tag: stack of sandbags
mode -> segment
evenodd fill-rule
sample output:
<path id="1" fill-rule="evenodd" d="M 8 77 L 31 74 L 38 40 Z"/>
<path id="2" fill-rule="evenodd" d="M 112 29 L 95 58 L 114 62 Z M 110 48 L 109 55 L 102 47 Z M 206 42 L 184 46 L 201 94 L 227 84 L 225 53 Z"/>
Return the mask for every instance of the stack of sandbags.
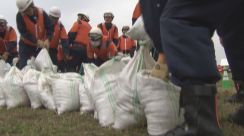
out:
<path id="1" fill-rule="evenodd" d="M 3 87 L 3 80 L 0 76 L 0 108 L 7 106 L 6 105 L 4 93 L 3 89 L 2 85 Z"/>
<path id="2" fill-rule="evenodd" d="M 106 62 L 96 70 L 92 84 L 91 88 L 92 96 L 92 97 L 94 101 L 95 110 L 97 114 L 97 117 L 101 126 L 106 127 L 112 125 L 114 122 L 116 105 L 116 101 L 117 93 L 119 93 L 117 86 L 118 86 L 117 79 L 120 73 L 125 66 L 125 62 L 121 61 L 122 56 L 117 56 Z"/>
<path id="3" fill-rule="evenodd" d="M 10 64 L 6 63 L 4 60 L 0 60 L 0 77 L 3 78 L 4 78 L 6 73 L 10 70 L 11 67 Z"/>
<path id="4" fill-rule="evenodd" d="M 139 50 L 136 54 L 125 67 L 120 74 L 117 80 L 118 84 L 118 95 L 116 107 L 116 111 L 115 122 L 113 127 L 116 129 L 123 129 L 135 124 L 139 123 L 143 118 L 144 117 L 139 100 L 138 95 L 138 91 L 140 91 L 137 87 L 137 80 L 136 76 L 139 71 L 145 69 L 152 69 L 155 64 L 155 62 L 149 53 L 150 48 L 146 45 L 141 45 L 140 49 Z"/>
<path id="5" fill-rule="evenodd" d="M 39 53 L 36 58 L 35 61 L 35 63 L 37 70 L 41 71 L 45 71 L 43 70 L 47 71 L 56 72 L 57 70 L 55 66 L 53 66 L 53 64 L 49 54 L 46 48 L 43 48 Z"/>
<path id="6" fill-rule="evenodd" d="M 182 122 L 183 118 L 184 117 L 179 114 L 179 104 L 180 88 L 172 84 L 173 83 L 166 82 L 158 78 L 152 77 L 150 76 L 149 71 L 141 71 L 137 76 L 137 84 L 138 90 L 139 100 L 143 108 L 143 110 L 146 116 L 147 122 L 147 129 L 149 134 L 152 135 L 162 135 L 168 131 L 172 129 L 178 125 Z"/>

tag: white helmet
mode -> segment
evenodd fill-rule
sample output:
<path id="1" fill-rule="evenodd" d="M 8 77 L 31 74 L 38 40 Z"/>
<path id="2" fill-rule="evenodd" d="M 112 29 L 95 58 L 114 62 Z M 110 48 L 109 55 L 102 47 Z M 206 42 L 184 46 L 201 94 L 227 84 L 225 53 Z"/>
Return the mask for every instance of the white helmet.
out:
<path id="1" fill-rule="evenodd" d="M 102 38 L 102 33 L 101 29 L 99 29 L 96 25 L 94 28 L 93 26 L 89 33 L 89 38 L 91 42 L 93 48 L 94 46 L 95 48 L 99 46 Z"/>
<path id="2" fill-rule="evenodd" d="M 90 20 L 89 16 L 85 13 L 78 13 L 77 15 L 79 16 L 87 22 L 91 21 Z"/>
<path id="3" fill-rule="evenodd" d="M 33 2 L 33 0 L 16 0 L 16 4 L 20 12 L 24 12 Z"/>
<path id="4" fill-rule="evenodd" d="M 104 17 L 111 17 L 113 20 L 114 16 L 112 12 L 105 12 L 104 15 Z"/>
<path id="5" fill-rule="evenodd" d="M 0 22 L 7 23 L 7 22 L 6 18 L 2 15 L 0 15 Z"/>
<path id="6" fill-rule="evenodd" d="M 61 16 L 61 12 L 59 8 L 55 6 L 54 6 L 52 7 L 51 7 L 49 11 L 49 15 L 54 16 L 52 17 L 60 18 Z"/>

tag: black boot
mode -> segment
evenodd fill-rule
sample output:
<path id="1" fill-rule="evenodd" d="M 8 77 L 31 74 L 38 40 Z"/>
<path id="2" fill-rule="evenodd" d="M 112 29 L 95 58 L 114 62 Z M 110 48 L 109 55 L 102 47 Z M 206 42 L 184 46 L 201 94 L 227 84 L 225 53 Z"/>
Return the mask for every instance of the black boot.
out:
<path id="1" fill-rule="evenodd" d="M 244 83 L 241 81 L 236 81 L 234 82 L 235 86 L 236 91 L 238 92 L 229 97 L 225 100 L 226 102 L 235 103 L 240 103 L 244 101 Z"/>
<path id="2" fill-rule="evenodd" d="M 185 111 L 184 118 L 185 116 L 185 123 L 166 133 L 164 136 L 222 136 L 222 134 L 218 124 L 216 110 L 216 101 L 215 97 L 216 93 L 216 86 L 214 85 L 193 85 L 189 86 L 184 86 L 182 87 L 181 96 L 181 103 Z"/>

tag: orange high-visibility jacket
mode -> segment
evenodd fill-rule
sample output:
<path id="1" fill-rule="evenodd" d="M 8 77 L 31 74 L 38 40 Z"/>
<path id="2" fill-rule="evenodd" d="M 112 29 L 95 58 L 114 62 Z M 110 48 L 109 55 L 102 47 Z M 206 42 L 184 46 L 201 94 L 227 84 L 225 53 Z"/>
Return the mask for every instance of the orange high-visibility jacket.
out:
<path id="1" fill-rule="evenodd" d="M 37 23 L 36 24 L 31 21 L 27 15 L 22 15 L 26 26 L 27 31 L 37 39 L 44 40 L 46 39 L 46 31 L 45 27 L 44 22 L 43 10 L 39 8 L 37 8 L 37 15 L 38 13 L 37 18 L 38 16 L 37 21 Z M 27 39 L 26 39 L 23 37 L 20 38 L 26 43 L 26 44 L 35 46 L 35 43 L 32 42 Z"/>
<path id="2" fill-rule="evenodd" d="M 129 37 L 127 36 L 122 35 L 122 36 L 119 37 L 118 48 L 119 51 L 126 51 L 130 50 L 134 47 L 136 47 L 135 41 Z"/>
<path id="3" fill-rule="evenodd" d="M 141 13 L 141 10 L 139 2 L 136 4 L 136 8 L 135 6 L 132 17 L 132 24 L 134 24 L 136 20 L 140 17 Z"/>
<path id="4" fill-rule="evenodd" d="M 5 52 L 7 51 L 8 42 L 17 42 L 17 36 L 15 30 L 11 27 L 7 27 L 4 37 L 5 38 L 0 38 L 0 53 L 1 55 Z M 14 50 L 10 52 L 17 52 L 17 48 L 14 48 Z"/>
<path id="5" fill-rule="evenodd" d="M 69 32 L 77 32 L 76 39 L 75 37 L 74 43 L 76 43 L 87 46 L 89 44 L 89 40 L 88 33 L 90 32 L 91 28 L 90 24 L 88 22 L 81 20 L 78 21 L 80 22 L 75 22 Z"/>
<path id="6" fill-rule="evenodd" d="M 54 31 L 52 39 L 50 43 L 50 48 L 57 48 L 59 43 L 60 39 L 68 39 L 67 33 L 64 27 L 61 23 L 62 22 L 57 22 L 54 27 Z"/>
<path id="7" fill-rule="evenodd" d="M 116 25 L 112 24 L 112 28 L 111 26 L 110 30 L 107 30 L 105 24 L 106 23 L 103 23 L 100 25 L 97 26 L 102 30 L 103 35 L 107 36 L 110 41 L 113 41 L 114 39 L 118 39 L 118 30 Z"/>
<path id="8" fill-rule="evenodd" d="M 87 48 L 87 55 L 89 59 L 94 59 L 94 54 L 96 54 L 97 58 L 98 58 L 105 61 L 106 60 L 107 60 L 112 57 L 116 55 L 117 51 L 116 46 L 107 38 L 109 37 L 103 36 L 101 46 L 98 48 L 93 48 L 90 43 Z"/>

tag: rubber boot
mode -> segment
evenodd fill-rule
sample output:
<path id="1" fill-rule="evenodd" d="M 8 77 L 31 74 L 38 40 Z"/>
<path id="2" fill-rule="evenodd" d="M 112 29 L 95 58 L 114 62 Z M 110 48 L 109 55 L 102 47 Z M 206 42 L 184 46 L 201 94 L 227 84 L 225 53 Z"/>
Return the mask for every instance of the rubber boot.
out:
<path id="1" fill-rule="evenodd" d="M 222 132 L 219 128 L 218 120 L 216 110 L 216 101 L 215 97 L 216 93 L 216 86 L 212 84 L 213 85 L 198 85 L 184 86 L 182 87 L 181 96 L 181 105 L 185 110 L 184 116 L 185 118 L 185 122 L 181 125 L 172 130 L 171 130 L 164 135 L 165 136 L 222 136 Z"/>

